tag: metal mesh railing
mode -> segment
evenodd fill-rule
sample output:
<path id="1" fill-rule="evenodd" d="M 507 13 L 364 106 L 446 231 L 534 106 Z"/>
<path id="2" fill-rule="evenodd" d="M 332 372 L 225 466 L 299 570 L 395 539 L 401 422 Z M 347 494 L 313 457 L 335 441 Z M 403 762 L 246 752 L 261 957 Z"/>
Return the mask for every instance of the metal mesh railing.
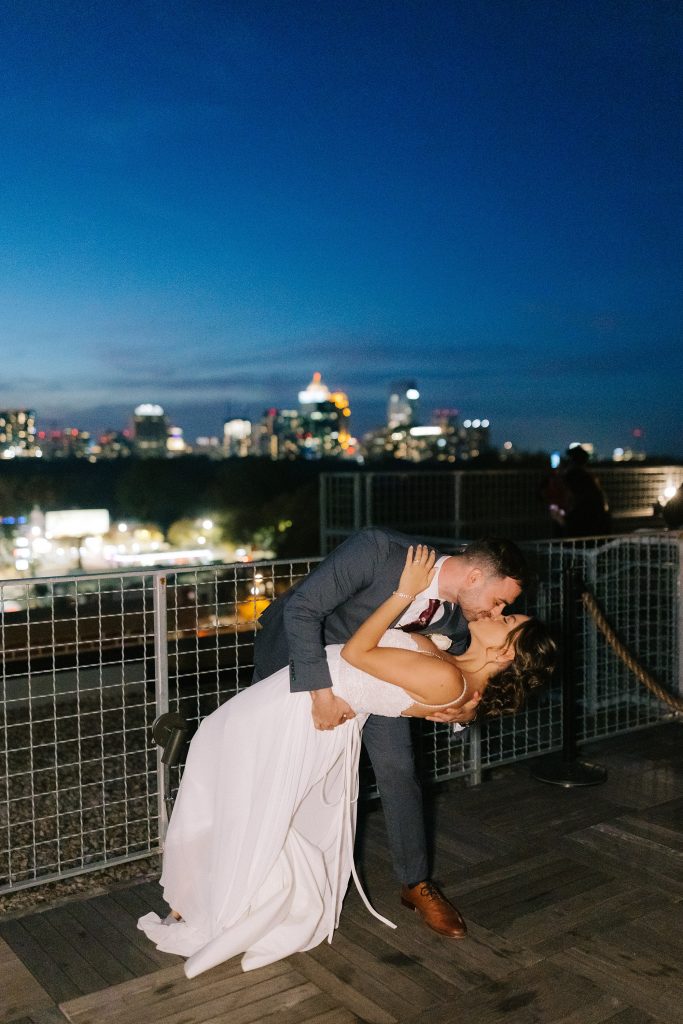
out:
<path id="1" fill-rule="evenodd" d="M 178 769 L 166 774 L 151 739 L 151 724 L 162 711 L 178 711 L 194 730 L 198 721 L 251 681 L 255 622 L 266 603 L 312 569 L 315 559 L 216 566 L 170 573 L 157 571 L 0 583 L 0 639 L 3 645 L 1 706 L 3 725 L 0 754 L 0 892 L 145 856 L 158 851 L 164 824 L 164 789 L 177 787 Z M 562 572 L 570 565 L 578 567 L 623 641 L 660 683 L 674 692 L 680 688 L 681 542 L 677 534 L 528 543 L 538 563 L 540 584 L 525 606 L 557 628 L 562 618 Z M 466 774 L 476 779 L 483 768 L 556 750 L 561 741 L 562 711 L 560 680 L 521 714 L 455 734 L 446 727 L 423 722 L 416 726 L 416 749 L 423 776 L 436 780 Z M 577 640 L 579 738 L 588 740 L 654 724 L 671 713 L 635 680 L 585 616 Z"/>
<path id="2" fill-rule="evenodd" d="M 155 843 L 155 757 L 149 748 L 149 729 L 155 713 L 154 664 L 149 642 L 154 636 L 150 575 L 119 576 L 18 581 L 0 586 L 0 639 L 3 648 L 0 831 L 0 884 L 16 887 L 45 875 L 61 877 L 81 870 L 93 859 L 110 862 L 146 851 Z"/>
<path id="3" fill-rule="evenodd" d="M 253 667 L 253 642 L 257 619 L 268 603 L 308 573 L 317 560 L 300 560 L 236 565 L 184 572 L 168 578 L 169 626 L 168 661 L 168 708 L 179 713 L 188 723 L 191 735 L 204 717 L 251 682 Z M 176 789 L 179 781 L 180 767 L 170 772 L 169 785 L 172 792 Z"/>
<path id="4" fill-rule="evenodd" d="M 320 484 L 321 525 L 321 551 L 328 553 L 347 536 L 364 526 L 386 526 L 423 537 L 456 539 L 495 535 L 524 540 L 553 536 L 553 525 L 542 493 L 549 470 L 538 468 L 513 470 L 418 472 L 355 472 L 323 474 Z M 660 467 L 597 467 L 596 472 L 608 499 L 615 533 L 653 524 L 653 507 L 667 488 L 683 484 L 683 466 Z"/>
<path id="5" fill-rule="evenodd" d="M 158 850 L 163 823 L 165 778 L 150 730 L 159 712 L 177 710 L 194 730 L 198 721 L 252 680 L 254 623 L 267 602 L 311 569 L 311 559 L 297 561 L 231 565 L 168 573 L 164 571 L 20 580 L 0 583 L 0 640 L 3 652 L 0 703 L 3 726 L 0 741 L 0 892 L 146 856 Z"/>
<path id="6" fill-rule="evenodd" d="M 521 602 L 526 612 L 537 615 L 559 631 L 563 613 L 563 573 L 574 566 L 594 594 L 624 643 L 663 687 L 673 693 L 683 690 L 681 675 L 681 626 L 680 609 L 682 541 L 678 535 L 661 534 L 527 543 L 522 545 L 536 564 L 540 582 L 536 593 Z M 584 742 L 652 725 L 671 715 L 670 710 L 643 687 L 603 639 L 590 615 L 582 615 L 576 641 L 578 740 Z M 558 673 L 552 686 L 512 719 L 499 719 L 481 727 L 481 767 L 522 759 L 560 748 L 562 733 L 562 681 Z"/>

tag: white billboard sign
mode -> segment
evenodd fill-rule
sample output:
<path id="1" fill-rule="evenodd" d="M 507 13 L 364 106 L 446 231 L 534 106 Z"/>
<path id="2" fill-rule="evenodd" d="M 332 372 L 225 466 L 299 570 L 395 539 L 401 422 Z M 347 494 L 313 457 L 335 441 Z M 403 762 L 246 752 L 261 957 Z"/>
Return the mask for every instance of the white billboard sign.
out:
<path id="1" fill-rule="evenodd" d="M 70 509 L 49 512 L 45 513 L 45 534 L 54 537 L 68 537 L 79 538 L 94 535 L 101 535 L 109 531 L 110 521 L 108 509 Z"/>

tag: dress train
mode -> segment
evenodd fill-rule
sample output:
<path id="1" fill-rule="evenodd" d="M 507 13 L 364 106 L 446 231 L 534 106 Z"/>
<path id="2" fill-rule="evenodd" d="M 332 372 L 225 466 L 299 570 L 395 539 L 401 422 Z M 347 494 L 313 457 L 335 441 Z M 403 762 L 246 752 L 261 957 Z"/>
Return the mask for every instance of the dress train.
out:
<path id="1" fill-rule="evenodd" d="M 202 722 L 193 740 L 167 834 L 161 882 L 166 901 L 184 920 L 165 925 L 155 913 L 141 918 L 138 925 L 160 950 L 188 957 L 184 971 L 190 978 L 242 952 L 242 969 L 251 970 L 331 939 L 351 873 L 358 884 L 353 862 L 360 732 L 364 714 L 331 731 L 318 731 L 312 726 L 310 694 L 290 692 L 287 667 L 229 700 Z"/>

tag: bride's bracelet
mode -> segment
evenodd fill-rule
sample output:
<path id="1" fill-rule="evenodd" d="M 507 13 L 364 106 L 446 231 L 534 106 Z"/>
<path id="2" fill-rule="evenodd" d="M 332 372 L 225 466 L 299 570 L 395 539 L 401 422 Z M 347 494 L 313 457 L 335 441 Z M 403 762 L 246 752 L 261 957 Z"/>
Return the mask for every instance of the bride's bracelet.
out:
<path id="1" fill-rule="evenodd" d="M 410 595 L 397 590 L 392 592 L 392 596 L 397 596 L 404 599 L 411 601 L 415 600 L 415 595 Z"/>

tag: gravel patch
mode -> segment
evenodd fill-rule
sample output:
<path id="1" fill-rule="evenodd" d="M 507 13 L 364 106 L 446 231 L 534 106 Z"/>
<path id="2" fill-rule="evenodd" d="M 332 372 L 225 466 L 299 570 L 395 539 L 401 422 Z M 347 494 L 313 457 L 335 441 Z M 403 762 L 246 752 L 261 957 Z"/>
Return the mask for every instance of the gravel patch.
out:
<path id="1" fill-rule="evenodd" d="M 45 899 L 39 892 L 57 891 L 53 886 L 67 886 L 72 893 L 114 879 L 144 876 L 143 861 L 107 866 L 107 862 L 124 856 L 151 853 L 158 846 L 156 752 L 150 741 L 153 708 L 144 691 L 127 688 L 125 692 L 102 692 L 72 701 L 60 701 L 57 710 L 49 705 L 39 708 L 19 705 L 8 710 L 5 725 L 6 744 L 0 754 L 0 890 L 0 909 L 4 909 L 8 899 L 25 902 Z M 39 878 L 75 870 L 102 868 L 102 871 L 40 885 Z M 7 889 L 36 879 L 37 887 L 8 893 Z"/>

